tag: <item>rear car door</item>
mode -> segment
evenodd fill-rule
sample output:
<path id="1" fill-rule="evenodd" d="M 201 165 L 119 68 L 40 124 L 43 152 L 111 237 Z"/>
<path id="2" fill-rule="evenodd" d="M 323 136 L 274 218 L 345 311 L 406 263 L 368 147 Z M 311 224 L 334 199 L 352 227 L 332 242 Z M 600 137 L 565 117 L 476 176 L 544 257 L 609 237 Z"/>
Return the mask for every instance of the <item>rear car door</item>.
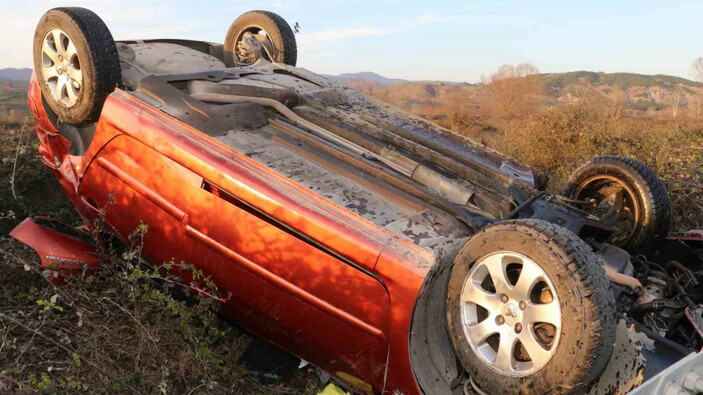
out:
<path id="1" fill-rule="evenodd" d="M 387 357 L 387 334 L 390 317 L 389 296 L 382 282 L 371 273 L 307 238 L 304 233 L 294 231 L 275 218 L 257 211 L 248 202 L 230 194 L 180 163 L 182 158 L 167 157 L 135 136 L 121 134 L 108 142 L 94 157 L 79 186 L 79 197 L 92 212 L 105 208 L 105 223 L 124 241 L 143 222 L 149 229 L 144 237 L 144 255 L 153 265 L 171 260 L 192 263 L 214 278 L 221 291 L 232 295 L 224 307 L 225 314 L 257 334 L 333 373 L 358 383 L 354 378 L 381 386 Z"/>

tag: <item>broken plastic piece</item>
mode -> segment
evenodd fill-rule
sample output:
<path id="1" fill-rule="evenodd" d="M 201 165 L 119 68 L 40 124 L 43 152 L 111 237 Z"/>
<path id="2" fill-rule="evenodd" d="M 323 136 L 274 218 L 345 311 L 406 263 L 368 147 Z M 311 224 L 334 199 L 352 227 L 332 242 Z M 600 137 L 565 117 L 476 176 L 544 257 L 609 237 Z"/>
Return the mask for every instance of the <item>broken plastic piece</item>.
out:
<path id="1" fill-rule="evenodd" d="M 92 242 L 91 236 L 87 233 L 68 226 L 47 217 L 37 217 L 26 219 L 11 231 L 10 236 L 26 244 L 37 252 L 43 266 L 51 271 L 50 280 L 58 285 L 64 282 L 63 277 L 79 274 L 85 268 L 96 268 L 99 264 L 99 257 L 95 246 Z"/>

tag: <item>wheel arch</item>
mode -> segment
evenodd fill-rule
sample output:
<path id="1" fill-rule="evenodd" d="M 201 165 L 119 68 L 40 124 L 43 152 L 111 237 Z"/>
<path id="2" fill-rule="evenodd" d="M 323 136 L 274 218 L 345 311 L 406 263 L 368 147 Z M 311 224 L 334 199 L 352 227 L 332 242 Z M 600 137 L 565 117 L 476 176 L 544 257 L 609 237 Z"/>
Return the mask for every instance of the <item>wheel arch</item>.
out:
<path id="1" fill-rule="evenodd" d="M 446 297 L 449 280 L 456 255 L 470 238 L 466 237 L 448 242 L 435 249 L 438 253 L 437 262 L 426 277 L 412 313 L 410 331 L 408 339 L 412 369 L 421 391 L 428 394 L 443 393 L 449 393 L 464 381 L 465 373 L 459 362 L 447 333 L 446 318 Z"/>

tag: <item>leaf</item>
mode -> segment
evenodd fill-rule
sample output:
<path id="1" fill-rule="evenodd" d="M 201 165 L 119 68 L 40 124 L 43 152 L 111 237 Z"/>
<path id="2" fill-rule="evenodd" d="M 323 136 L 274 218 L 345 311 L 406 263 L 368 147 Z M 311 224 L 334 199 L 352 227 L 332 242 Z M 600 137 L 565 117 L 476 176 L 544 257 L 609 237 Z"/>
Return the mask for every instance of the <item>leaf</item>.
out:
<path id="1" fill-rule="evenodd" d="M 72 356 L 74 362 L 79 369 L 82 365 L 81 359 L 77 353 L 73 353 Z"/>

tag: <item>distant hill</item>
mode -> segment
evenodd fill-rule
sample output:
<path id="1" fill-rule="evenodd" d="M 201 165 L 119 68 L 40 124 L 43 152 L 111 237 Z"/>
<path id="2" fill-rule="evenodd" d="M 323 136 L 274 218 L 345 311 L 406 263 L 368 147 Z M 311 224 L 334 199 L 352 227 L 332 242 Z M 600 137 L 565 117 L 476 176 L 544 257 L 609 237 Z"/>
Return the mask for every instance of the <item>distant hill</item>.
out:
<path id="1" fill-rule="evenodd" d="M 557 93 L 561 90 L 571 85 L 587 83 L 595 87 L 604 86 L 618 87 L 625 90 L 634 87 L 662 87 L 678 85 L 697 87 L 703 87 L 703 83 L 692 81 L 679 77 L 663 75 L 646 75 L 631 73 L 611 73 L 580 71 L 560 73 L 545 74 L 546 85 L 549 91 L 553 93 Z"/>
<path id="2" fill-rule="evenodd" d="M 6 68 L 0 70 L 0 124 L 19 124 L 29 112 L 27 105 L 27 91 L 31 76 L 32 70 L 27 68 Z"/>
<path id="3" fill-rule="evenodd" d="M 337 75 L 323 75 L 326 77 L 340 82 L 344 84 L 356 84 L 360 82 L 383 86 L 400 83 L 409 82 L 408 80 L 389 78 L 385 77 L 373 72 L 365 71 L 367 72 L 349 73 L 345 73 Z"/>
<path id="4" fill-rule="evenodd" d="M 669 108 L 679 98 L 679 107 L 684 108 L 698 104 L 703 93 L 703 83 L 694 81 L 679 77 L 664 75 L 646 75 L 631 73 L 611 73 L 579 71 L 565 73 L 545 74 L 546 87 L 553 99 L 559 102 L 566 102 L 582 95 L 585 90 L 607 97 L 618 95 L 623 99 L 628 109 L 635 112 L 660 111 Z"/>
<path id="5" fill-rule="evenodd" d="M 677 98 L 679 107 L 685 109 L 697 105 L 703 96 L 703 83 L 666 75 L 645 75 L 630 73 L 612 73 L 578 71 L 574 72 L 544 74 L 546 93 L 544 104 L 568 103 L 586 94 L 622 102 L 630 115 L 643 115 L 649 112 L 657 112 L 670 109 Z M 437 121 L 448 118 L 458 107 L 467 105 L 476 107 L 486 100 L 484 87 L 480 84 L 459 84 L 448 82 L 407 82 L 384 85 L 376 85 L 360 84 L 358 80 L 352 87 L 363 90 L 368 94 L 404 109 Z"/>
<path id="6" fill-rule="evenodd" d="M 643 115 L 670 109 L 675 98 L 680 98 L 677 104 L 683 109 L 699 105 L 703 92 L 703 83 L 666 75 L 646 75 L 631 73 L 609 73 L 584 71 L 544 74 L 546 92 L 544 104 L 568 103 L 585 94 L 593 94 L 624 103 L 629 115 Z M 458 108 L 468 106 L 475 107 L 480 106 L 486 99 L 484 87 L 480 84 L 476 84 L 436 81 L 412 81 L 382 76 L 372 71 L 325 76 L 352 88 L 361 90 L 375 97 L 404 109 L 437 121 L 447 119 Z M 27 86 L 32 70 L 27 68 L 0 68 L 0 109 L 24 107 Z"/>
<path id="7" fill-rule="evenodd" d="M 26 68 L 4 68 L 0 70 L 0 80 L 17 81 L 24 81 L 29 82 L 32 73 L 32 69 Z"/>

